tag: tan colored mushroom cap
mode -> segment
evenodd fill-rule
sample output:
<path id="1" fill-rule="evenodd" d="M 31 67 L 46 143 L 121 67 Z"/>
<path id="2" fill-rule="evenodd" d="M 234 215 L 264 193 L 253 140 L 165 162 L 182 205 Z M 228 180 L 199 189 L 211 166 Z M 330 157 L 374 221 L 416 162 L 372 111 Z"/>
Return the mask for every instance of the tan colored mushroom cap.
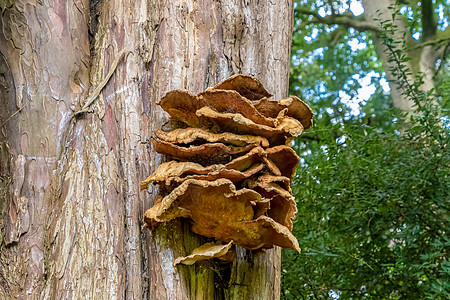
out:
<path id="1" fill-rule="evenodd" d="M 267 249 L 271 248 L 275 245 L 300 252 L 300 250 L 297 239 L 292 234 L 288 228 L 276 222 L 269 217 L 263 215 L 253 220 L 238 222 L 233 222 L 221 227 L 203 227 L 197 223 L 193 223 L 192 231 L 205 236 L 218 238 L 225 241 L 232 241 L 236 244 L 247 249 L 253 250 L 262 248 Z"/>
<path id="2" fill-rule="evenodd" d="M 174 262 L 174 266 L 181 263 L 187 265 L 191 265 L 198 261 L 205 260 L 213 258 L 218 258 L 222 257 L 227 254 L 232 246 L 232 241 L 227 244 L 217 243 L 210 242 L 212 243 L 207 243 L 197 248 L 195 248 L 189 256 L 177 258 Z"/>
<path id="3" fill-rule="evenodd" d="M 163 109 L 169 113 L 172 117 L 178 119 L 192 127 L 203 128 L 209 128 L 213 127 L 221 132 L 226 131 L 242 134 L 246 134 L 267 137 L 273 145 L 284 144 L 287 138 L 299 136 L 303 129 L 311 126 L 313 113 L 309 107 L 301 100 L 294 96 L 278 101 L 265 98 L 259 100 L 255 103 L 240 95 L 238 91 L 212 88 L 197 95 L 185 91 L 177 90 L 171 91 L 164 96 L 159 103 Z M 224 82 L 225 86 L 229 84 Z"/>
<path id="4" fill-rule="evenodd" d="M 266 117 L 257 110 L 251 101 L 246 98 L 241 96 L 237 91 L 231 90 L 227 90 L 207 89 L 206 91 L 202 92 L 197 95 L 200 104 L 197 108 L 197 110 L 203 107 L 208 107 L 220 113 L 239 113 L 245 117 L 258 124 L 269 126 L 271 127 L 276 126 L 277 120 L 276 118 Z"/>
<path id="5" fill-rule="evenodd" d="M 268 174 L 266 174 L 259 176 L 257 179 L 257 181 L 263 183 L 261 184 L 275 183 L 280 186 L 284 189 L 291 193 L 290 180 L 290 178 L 282 176 L 276 176 Z"/>
<path id="6" fill-rule="evenodd" d="M 199 127 L 199 122 L 196 116 L 191 111 L 198 109 L 199 105 L 197 97 L 187 91 L 177 90 L 172 90 L 165 95 L 158 103 L 172 118 L 175 118 L 187 124 L 192 127 Z"/>
<path id="7" fill-rule="evenodd" d="M 259 112 L 263 115 L 270 118 L 275 118 L 278 116 L 279 112 L 287 108 L 287 115 L 296 119 L 300 121 L 305 129 L 307 129 L 311 127 L 314 114 L 310 107 L 304 102 L 296 96 L 291 96 L 281 100 L 272 100 L 264 98 L 256 102 L 254 105 Z"/>
<path id="8" fill-rule="evenodd" d="M 255 147 L 247 153 L 232 160 L 228 163 L 224 164 L 214 164 L 206 166 L 196 163 L 188 161 L 183 162 L 171 161 L 162 164 L 158 166 L 154 173 L 140 183 L 141 190 L 146 189 L 150 183 L 154 182 L 161 185 L 170 186 L 177 185 L 189 179 L 205 180 L 212 181 L 221 178 L 225 178 L 235 182 L 248 178 L 265 169 L 269 174 L 262 174 L 258 177 L 258 181 L 265 185 L 269 183 L 279 183 L 290 192 L 289 184 L 295 173 L 299 158 L 288 146 L 278 146 L 273 148 L 264 149 L 260 147 Z M 176 150 L 175 145 L 169 149 Z M 195 151 L 199 150 L 193 147 Z M 206 158 L 202 158 L 204 162 Z"/>
<path id="9" fill-rule="evenodd" d="M 186 146 L 188 147 L 181 146 L 155 138 L 152 138 L 153 146 L 156 152 L 169 156 L 182 161 L 193 161 L 205 165 L 228 162 L 238 155 L 241 155 L 246 153 L 257 146 L 256 144 L 249 144 L 243 147 L 231 146 L 220 143 L 208 143 L 196 146 Z"/>
<path id="10" fill-rule="evenodd" d="M 176 144 L 189 144 L 201 140 L 213 143 L 219 142 L 233 145 L 234 146 L 245 146 L 249 144 L 256 144 L 265 147 L 269 146 L 267 139 L 263 137 L 250 135 L 239 135 L 227 132 L 224 132 L 219 134 L 213 133 L 207 129 L 197 128 L 187 128 L 183 129 L 176 129 L 169 132 L 165 132 L 161 130 L 157 130 L 154 135 L 159 139 L 168 142 Z"/>
<path id="11" fill-rule="evenodd" d="M 276 127 L 272 127 L 264 125 L 258 124 L 238 113 L 220 113 L 208 107 L 203 107 L 195 112 L 198 121 L 200 122 L 199 127 L 208 127 L 219 128 L 223 130 L 240 134 L 249 134 L 264 137 L 268 139 L 271 145 L 276 145 L 285 144 L 288 137 L 295 137 L 301 134 L 303 130 L 303 127 L 301 123 L 293 118 L 284 116 L 279 119 L 278 120 Z"/>
<path id="12" fill-rule="evenodd" d="M 189 179 L 205 180 L 212 181 L 221 178 L 226 178 L 233 182 L 243 180 L 258 173 L 264 169 L 272 174 L 262 174 L 259 180 L 263 183 L 280 181 L 283 186 L 290 186 L 283 182 L 287 179 L 289 183 L 292 178 L 286 176 L 292 176 L 298 163 L 298 158 L 294 152 L 289 151 L 287 146 L 277 146 L 277 147 L 266 149 L 259 147 L 254 148 L 244 155 L 238 157 L 226 164 L 213 164 L 205 167 L 200 164 L 188 161 L 184 162 L 170 161 L 159 165 L 153 174 L 141 182 L 141 190 L 146 189 L 150 183 L 154 182 L 161 185 L 170 186 L 177 185 Z M 272 160 L 285 160 L 283 164 L 278 163 L 279 167 Z"/>
<path id="13" fill-rule="evenodd" d="M 295 175 L 300 159 L 293 149 L 287 146 L 282 145 L 266 149 L 267 158 L 275 164 L 280 170 L 281 176 L 288 177 L 291 181 Z"/>
<path id="14" fill-rule="evenodd" d="M 278 176 L 276 178 L 268 177 L 262 177 L 266 180 L 278 181 L 279 180 L 284 181 L 286 177 L 291 182 L 295 174 L 300 159 L 292 148 L 284 145 L 280 145 L 271 148 L 263 149 L 259 146 L 254 148 L 246 154 L 231 161 L 227 166 L 237 169 L 248 166 L 257 161 L 265 162 L 264 163 L 270 172 L 271 173 L 266 175 Z"/>
<path id="15" fill-rule="evenodd" d="M 246 171 L 250 169 L 255 165 L 260 163 L 264 163 L 265 168 L 272 174 L 277 175 L 281 175 L 280 169 L 271 161 L 267 157 L 266 150 L 260 147 L 255 147 L 246 154 L 238 157 L 226 164 L 226 169 L 233 169 L 238 170 L 242 172 Z"/>
<path id="16" fill-rule="evenodd" d="M 189 179 L 184 182 L 151 208 L 145 212 L 145 222 L 152 227 L 159 222 L 165 222 L 179 217 L 190 218 L 192 222 L 192 231 L 203 236 L 219 238 L 227 242 L 233 241 L 237 244 L 248 249 L 269 248 L 275 245 L 299 251 L 298 243 L 290 232 L 288 228 L 261 214 L 261 208 L 266 205 L 268 199 L 263 199 L 257 192 L 247 189 L 236 190 L 232 182 L 226 179 L 219 179 L 215 181 L 206 181 Z M 257 210 L 257 219 L 253 219 Z"/>
<path id="17" fill-rule="evenodd" d="M 293 196 L 286 190 L 277 184 L 273 182 L 269 182 L 256 179 L 251 180 L 247 180 L 245 184 L 248 188 L 252 189 L 257 192 L 263 197 L 270 200 L 270 207 L 267 211 L 267 215 L 275 221 L 286 227 L 290 230 L 292 230 L 293 226 L 292 220 L 297 212 L 296 202 Z"/>
<path id="18" fill-rule="evenodd" d="M 238 92 L 231 90 L 222 90 L 208 89 L 196 95 L 194 95 L 186 91 L 180 90 L 169 91 L 161 100 L 159 103 L 161 107 L 173 117 L 178 119 L 193 127 L 201 127 L 202 124 L 199 121 L 193 114 L 198 110 L 204 107 L 208 107 L 220 113 L 224 113 L 228 112 L 240 114 L 256 123 L 263 125 L 272 127 L 276 125 L 277 120 L 273 118 L 263 116 L 254 106 L 251 101 L 241 96 Z"/>
<path id="19" fill-rule="evenodd" d="M 224 178 L 213 181 L 209 181 L 190 179 L 185 181 L 171 192 L 168 196 L 164 197 L 161 201 L 146 211 L 144 216 L 145 222 L 152 226 L 157 222 L 165 222 L 180 217 L 189 217 L 198 225 L 205 228 L 221 226 L 225 224 L 240 221 L 251 220 L 254 215 L 253 207 L 258 202 L 263 201 L 262 197 L 254 191 L 249 189 L 242 189 L 237 191 L 234 185 L 230 180 Z"/>
<path id="20" fill-rule="evenodd" d="M 146 189 L 149 184 L 153 182 L 167 187 L 177 185 L 189 179 L 205 180 L 212 181 L 221 178 L 226 178 L 233 182 L 234 182 L 248 178 L 260 171 L 264 168 L 264 164 L 260 162 L 256 162 L 241 172 L 240 170 L 234 169 L 229 167 L 228 164 L 224 165 L 222 164 L 212 165 L 205 167 L 199 164 L 191 162 L 181 162 L 171 161 L 159 165 L 153 174 L 143 181 L 141 183 L 141 190 Z M 240 156 L 236 159 L 242 160 Z"/>
<path id="21" fill-rule="evenodd" d="M 250 100 L 258 100 L 264 97 L 270 98 L 272 95 L 266 91 L 261 82 L 253 76 L 240 74 L 236 74 L 232 76 L 216 85 L 213 89 L 234 90 L 244 97 Z"/>

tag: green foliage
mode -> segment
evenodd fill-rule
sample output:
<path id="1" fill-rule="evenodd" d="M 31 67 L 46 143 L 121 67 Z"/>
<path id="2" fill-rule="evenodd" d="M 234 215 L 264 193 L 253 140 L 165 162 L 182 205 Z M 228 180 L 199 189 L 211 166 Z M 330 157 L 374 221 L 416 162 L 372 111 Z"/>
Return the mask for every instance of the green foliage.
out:
<path id="1" fill-rule="evenodd" d="M 343 299 L 359 298 L 412 299 L 445 299 L 450 297 L 450 272 L 448 254 L 450 248 L 449 229 L 450 179 L 449 131 L 435 121 L 435 112 L 431 110 L 420 117 L 408 134 L 400 135 L 393 128 L 382 130 L 368 126 L 355 126 L 344 129 L 345 142 L 329 140 L 318 143 L 318 149 L 305 157 L 305 162 L 299 169 L 293 185 L 293 191 L 298 201 L 299 213 L 294 225 L 294 233 L 298 238 L 303 251 L 301 256 L 285 250 L 283 282 L 284 298 L 291 299 L 327 296 L 332 291 L 339 293 Z"/>
<path id="2" fill-rule="evenodd" d="M 408 59 L 397 47 L 407 46 L 390 38 L 393 27 L 386 21 L 382 37 L 391 60 L 396 63 L 396 79 L 404 88 L 404 94 L 416 104 L 416 114 L 406 119 L 404 114 L 392 108 L 390 97 L 384 94 L 379 84 L 375 93 L 358 115 L 350 114 L 347 106 L 336 100 L 340 88 L 351 94 L 358 88 L 349 84 L 354 73 L 366 74 L 372 70 L 383 73 L 377 61 L 370 58 L 374 53 L 370 46 L 354 54 L 346 52 L 345 42 L 337 49 L 331 47 L 310 59 L 303 59 L 304 69 L 295 62 L 303 48 L 312 53 L 317 49 L 302 39 L 293 43 L 293 54 L 291 93 L 301 92 L 317 113 L 316 125 L 294 142 L 294 149 L 303 159 L 293 183 L 293 192 L 296 197 L 299 212 L 294 224 L 294 233 L 299 240 L 303 253 L 299 255 L 291 251 L 283 251 L 282 299 L 310 299 L 329 298 L 352 299 L 450 299 L 450 214 L 450 124 L 441 107 L 450 101 L 450 80 L 443 80 L 438 94 L 420 89 L 420 78 L 413 84 L 407 81 L 405 63 Z M 350 60 L 349 69 L 341 71 L 341 62 Z M 344 36 L 358 33 L 339 28 Z M 312 9 L 315 1 L 300 1 Z M 309 28 L 302 28 L 301 35 L 307 36 Z M 361 63 L 362 59 L 371 61 L 367 67 Z M 319 33 L 315 41 L 327 38 Z M 299 89 L 299 85 L 312 88 Z"/>
<path id="3" fill-rule="evenodd" d="M 392 100 L 389 94 L 384 94 L 379 80 L 385 77 L 381 62 L 377 61 L 377 56 L 372 39 L 372 32 L 360 32 L 353 29 L 348 29 L 341 26 L 321 24 L 307 24 L 313 16 L 306 16 L 302 14 L 300 8 L 306 8 L 310 10 L 317 10 L 316 0 L 303 0 L 298 2 L 294 11 L 295 20 L 292 47 L 292 58 L 290 72 L 290 94 L 297 95 L 308 103 L 316 114 L 314 121 L 316 126 L 319 130 L 307 131 L 306 136 L 311 139 L 323 139 L 323 132 L 330 130 L 334 131 L 331 135 L 336 138 L 341 135 L 340 126 L 330 126 L 330 123 L 349 124 L 377 124 L 381 126 L 392 121 L 386 118 L 384 112 L 392 106 Z M 371 78 L 376 90 L 371 102 L 365 104 L 358 116 L 353 115 L 348 105 L 339 100 L 343 93 L 351 97 L 355 97 L 360 86 L 355 76 L 363 77 L 373 71 L 379 76 Z M 354 49 L 347 43 L 350 41 L 357 41 L 366 45 L 363 49 Z"/>

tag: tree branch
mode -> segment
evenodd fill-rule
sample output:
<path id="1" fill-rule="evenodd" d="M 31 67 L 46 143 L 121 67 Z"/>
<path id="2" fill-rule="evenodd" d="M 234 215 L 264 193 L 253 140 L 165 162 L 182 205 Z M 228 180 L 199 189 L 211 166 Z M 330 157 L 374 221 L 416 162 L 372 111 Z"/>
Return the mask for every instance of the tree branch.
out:
<path id="1" fill-rule="evenodd" d="M 295 8 L 295 11 L 299 13 L 307 15 L 311 15 L 315 17 L 316 18 L 320 19 L 321 18 L 319 14 L 315 11 L 312 11 L 300 6 L 297 6 L 297 8 Z"/>
<path id="2" fill-rule="evenodd" d="M 114 73 L 120 60 L 125 53 L 125 49 L 122 49 L 111 64 L 109 71 L 105 78 L 101 81 L 93 91 L 86 99 L 84 104 L 79 110 L 72 113 L 69 113 L 64 116 L 60 123 L 61 133 L 58 137 L 57 147 L 56 151 L 59 159 L 63 153 L 64 144 L 71 128 L 72 120 L 78 115 L 87 112 L 90 106 L 97 98 L 102 90 L 106 85 L 111 77 Z"/>
<path id="3" fill-rule="evenodd" d="M 350 13 L 342 15 L 332 15 L 321 17 L 317 12 L 309 10 L 303 7 L 297 7 L 296 10 L 299 13 L 313 16 L 313 20 L 306 22 L 312 24 L 342 25 L 346 27 L 350 27 L 355 29 L 359 31 L 365 31 L 369 30 L 371 31 L 378 32 L 382 29 L 370 22 L 364 21 L 363 17 L 355 17 Z"/>
<path id="4" fill-rule="evenodd" d="M 433 5 L 432 0 L 422 0 L 422 6 L 421 4 L 422 14 L 422 26 L 423 32 L 422 36 L 424 41 L 426 41 L 435 38 L 436 32 L 436 23 L 434 17 Z"/>
<path id="5" fill-rule="evenodd" d="M 450 27 L 447 27 L 446 30 L 442 31 L 437 31 L 433 39 L 427 39 L 423 42 L 419 40 L 414 43 L 412 48 L 410 49 L 412 50 L 422 48 L 428 46 L 435 46 L 435 50 L 439 52 L 439 49 L 444 49 L 450 41 Z"/>
<path id="6" fill-rule="evenodd" d="M 333 0 L 328 0 L 328 3 L 330 7 L 332 14 L 332 15 L 336 15 L 336 13 L 333 5 L 333 3 L 334 5 Z"/>
<path id="7" fill-rule="evenodd" d="M 445 65 L 446 61 L 447 53 L 449 53 L 450 47 L 450 41 L 445 47 L 443 51 L 443 53 L 441 59 L 441 63 L 440 63 L 438 68 L 437 69 L 434 73 L 433 76 L 433 80 L 435 79 L 441 70 L 443 65 Z"/>
<path id="8" fill-rule="evenodd" d="M 0 128 L 2 127 L 12 118 L 23 109 L 26 105 L 30 103 L 31 99 L 31 97 L 26 103 L 15 112 L 6 119 L 0 126 Z"/>

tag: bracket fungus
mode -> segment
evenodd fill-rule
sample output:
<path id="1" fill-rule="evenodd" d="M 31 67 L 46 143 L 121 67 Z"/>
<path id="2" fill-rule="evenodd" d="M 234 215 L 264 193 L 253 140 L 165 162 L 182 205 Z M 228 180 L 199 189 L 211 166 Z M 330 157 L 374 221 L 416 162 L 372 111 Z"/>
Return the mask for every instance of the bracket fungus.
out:
<path id="1" fill-rule="evenodd" d="M 269 99 L 272 95 L 266 91 L 260 81 L 251 76 L 238 74 L 196 95 L 180 90 L 171 91 L 162 98 L 159 104 L 177 124 L 183 124 L 183 128 L 179 128 L 169 131 L 157 130 L 152 139 L 154 149 L 172 160 L 158 166 L 154 173 L 141 182 L 141 189 L 146 189 L 150 183 L 160 185 L 160 193 L 153 206 L 145 212 L 144 221 L 151 230 L 159 224 L 178 218 L 189 219 L 192 232 L 216 240 L 195 249 L 190 256 L 177 258 L 173 264 L 192 264 L 200 260 L 218 258 L 229 262 L 233 257 L 233 244 L 251 250 L 261 250 L 279 246 L 300 252 L 298 242 L 291 232 L 297 208 L 290 187 L 300 159 L 289 146 L 291 140 L 312 125 L 313 112 L 303 101 L 294 96 L 279 100 Z"/>

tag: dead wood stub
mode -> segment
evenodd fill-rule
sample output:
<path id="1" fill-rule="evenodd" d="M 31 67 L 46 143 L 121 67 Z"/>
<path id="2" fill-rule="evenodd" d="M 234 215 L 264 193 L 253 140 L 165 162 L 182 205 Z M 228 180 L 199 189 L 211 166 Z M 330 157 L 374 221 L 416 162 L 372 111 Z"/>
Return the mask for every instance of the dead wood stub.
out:
<path id="1" fill-rule="evenodd" d="M 174 160 L 160 165 L 153 174 L 141 182 L 141 189 L 146 189 L 150 183 L 158 184 L 164 193 L 153 206 L 145 212 L 144 220 L 151 229 L 163 222 L 178 218 L 190 219 L 192 231 L 203 236 L 217 239 L 217 243 L 208 243 L 194 250 L 191 255 L 176 259 L 175 263 L 192 264 L 199 260 L 214 258 L 228 259 L 233 258 L 232 243 L 251 250 L 267 249 L 278 246 L 301 252 L 297 241 L 292 234 L 293 219 L 297 210 L 290 186 L 300 159 L 289 146 L 290 140 L 312 125 L 313 112 L 303 101 L 294 96 L 281 100 L 270 100 L 271 96 L 257 79 L 251 76 L 238 74 L 197 95 L 178 90 L 168 92 L 158 104 L 174 119 L 185 124 L 180 128 L 170 131 L 157 130 L 152 140 L 156 151 Z"/>

